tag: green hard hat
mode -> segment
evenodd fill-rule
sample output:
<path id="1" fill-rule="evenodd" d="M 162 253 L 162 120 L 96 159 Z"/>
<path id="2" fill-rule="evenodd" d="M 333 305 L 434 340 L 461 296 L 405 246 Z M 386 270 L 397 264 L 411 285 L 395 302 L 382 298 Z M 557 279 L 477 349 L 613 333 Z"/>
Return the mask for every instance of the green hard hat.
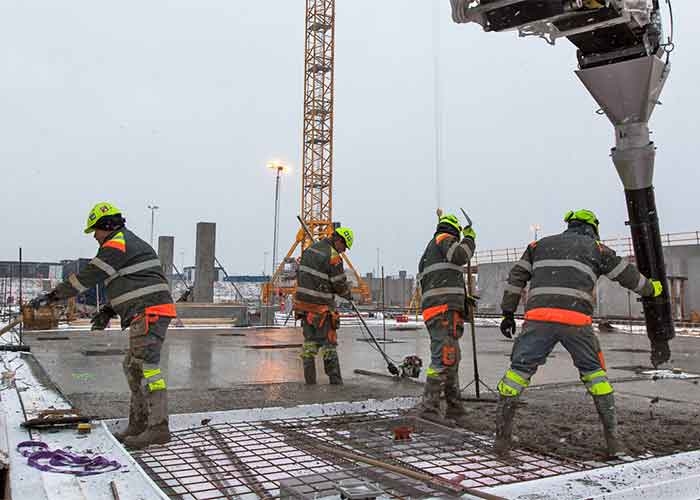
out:
<path id="1" fill-rule="evenodd" d="M 352 247 L 354 240 L 354 233 L 350 228 L 346 227 L 338 227 L 334 232 L 340 236 L 345 242 L 347 249 L 349 249 Z"/>
<path id="2" fill-rule="evenodd" d="M 452 214 L 447 214 L 449 215 L 444 215 L 439 218 L 439 225 L 444 223 L 454 227 L 457 231 L 461 232 L 462 228 L 459 222 L 459 220 L 456 216 Z"/>
<path id="3" fill-rule="evenodd" d="M 84 229 L 84 233 L 87 234 L 94 232 L 96 223 L 101 219 L 106 216 L 118 215 L 122 213 L 117 207 L 108 202 L 100 202 L 93 207 L 87 218 L 86 228 Z"/>
<path id="4" fill-rule="evenodd" d="M 595 230 L 597 234 L 599 231 L 599 221 L 597 217 L 594 212 L 586 209 L 582 209 L 574 211 L 571 210 L 566 213 L 564 217 L 564 221 L 568 223 L 572 221 L 579 221 L 591 225 Z"/>

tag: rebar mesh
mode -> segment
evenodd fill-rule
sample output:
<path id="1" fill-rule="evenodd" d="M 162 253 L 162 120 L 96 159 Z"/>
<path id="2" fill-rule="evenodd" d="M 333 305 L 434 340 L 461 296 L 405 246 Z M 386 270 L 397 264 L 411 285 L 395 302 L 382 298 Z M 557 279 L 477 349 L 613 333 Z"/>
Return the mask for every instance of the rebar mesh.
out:
<path id="1" fill-rule="evenodd" d="M 291 497 L 289 491 L 304 492 L 299 498 L 321 498 L 334 494 L 335 485 L 342 479 L 361 478 L 380 487 L 388 498 L 420 498 L 465 488 L 477 488 L 540 478 L 587 469 L 598 464 L 580 463 L 518 450 L 513 451 L 508 459 L 499 459 L 492 452 L 492 439 L 472 433 L 440 426 L 392 411 L 375 411 L 334 416 L 292 418 L 266 421 L 223 423 L 175 432 L 169 444 L 134 452 L 135 458 L 169 497 L 183 500 L 246 499 Z M 348 458 L 346 453 L 377 460 L 411 473 L 430 475 L 431 481 L 423 481 Z M 410 440 L 395 441 L 393 431 L 397 426 L 408 426 L 412 431 Z"/>

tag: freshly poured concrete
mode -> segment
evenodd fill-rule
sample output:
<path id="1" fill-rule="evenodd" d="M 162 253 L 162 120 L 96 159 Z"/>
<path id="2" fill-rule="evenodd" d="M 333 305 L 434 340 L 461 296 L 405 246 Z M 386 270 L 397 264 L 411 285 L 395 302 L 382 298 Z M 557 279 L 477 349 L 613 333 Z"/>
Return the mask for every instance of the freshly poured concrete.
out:
<path id="1" fill-rule="evenodd" d="M 162 365 L 167 375 L 172 413 L 206 411 L 263 406 L 290 406 L 294 404 L 420 395 L 422 386 L 411 382 L 396 383 L 388 379 L 355 374 L 354 368 L 386 373 L 385 363 L 369 343 L 358 340 L 364 337 L 359 329 L 347 326 L 339 331 L 339 351 L 345 386 L 328 386 L 320 358 L 317 365 L 319 385 L 310 387 L 304 385 L 298 347 L 289 347 L 303 342 L 300 329 L 243 329 L 227 328 L 205 329 L 170 328 L 162 354 Z M 24 337 L 51 378 L 71 401 L 86 412 L 104 417 L 117 417 L 127 414 L 128 390 L 121 366 L 123 356 L 119 351 L 127 349 L 127 336 L 116 329 L 105 333 L 59 331 L 28 333 Z M 649 380 L 637 375 L 632 367 L 649 366 L 647 337 L 620 333 L 600 335 L 612 379 L 636 379 L 629 382 L 616 382 L 615 387 L 619 396 L 641 397 L 646 401 L 657 397 L 671 404 L 675 402 L 697 405 L 700 398 L 699 380 Z M 479 367 L 482 381 L 494 388 L 507 367 L 512 342 L 502 337 L 497 328 L 477 328 Z M 577 387 L 579 375 L 565 350 L 559 346 L 534 378 L 532 388 L 546 384 L 569 383 Z M 389 332 L 387 337 L 403 341 L 384 345 L 388 354 L 399 363 L 406 355 L 417 354 L 424 360 L 422 379 L 429 361 L 427 332 L 423 329 L 416 332 Z M 700 373 L 700 338 L 679 338 L 673 341 L 674 366 L 691 373 Z M 471 343 L 468 332 L 463 339 L 462 386 L 472 380 Z M 112 355 L 84 355 L 106 352 Z"/>

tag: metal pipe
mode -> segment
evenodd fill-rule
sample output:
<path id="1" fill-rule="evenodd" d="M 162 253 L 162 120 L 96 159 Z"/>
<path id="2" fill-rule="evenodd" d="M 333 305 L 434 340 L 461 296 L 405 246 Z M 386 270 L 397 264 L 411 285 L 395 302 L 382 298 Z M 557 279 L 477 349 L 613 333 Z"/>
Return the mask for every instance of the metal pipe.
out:
<path id="1" fill-rule="evenodd" d="M 19 313 L 20 317 L 23 317 L 22 309 L 23 293 L 23 278 L 22 261 L 23 263 L 22 254 L 22 247 L 19 247 L 19 292 L 18 301 Z M 19 322 L 19 345 L 23 345 L 23 322 Z"/>
<path id="2" fill-rule="evenodd" d="M 280 182 L 282 169 L 278 167 L 277 171 L 275 187 L 274 224 L 273 247 L 273 252 L 272 269 L 276 269 L 278 254 L 278 240 L 279 226 L 278 222 L 279 218 L 279 200 Z M 273 301 L 274 304 L 274 298 Z"/>

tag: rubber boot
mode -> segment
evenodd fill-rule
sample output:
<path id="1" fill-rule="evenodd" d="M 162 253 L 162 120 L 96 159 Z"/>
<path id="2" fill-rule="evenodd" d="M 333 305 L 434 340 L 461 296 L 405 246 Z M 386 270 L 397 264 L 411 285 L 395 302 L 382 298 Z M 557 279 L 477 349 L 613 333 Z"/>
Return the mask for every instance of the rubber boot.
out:
<path id="1" fill-rule="evenodd" d="M 317 383 L 315 357 L 311 357 L 309 358 L 303 358 L 304 379 L 307 385 L 314 385 Z"/>
<path id="2" fill-rule="evenodd" d="M 460 391 L 456 375 L 454 376 L 448 375 L 445 385 L 446 409 L 446 418 L 453 421 L 460 427 L 467 427 L 470 423 L 467 412 L 466 412 L 460 399 Z"/>
<path id="3" fill-rule="evenodd" d="M 128 447 L 134 449 L 141 449 L 154 444 L 163 444 L 169 442 L 171 437 L 169 429 L 167 405 L 167 390 L 156 390 L 158 391 L 149 392 L 147 397 L 148 403 L 148 426 L 145 431 L 135 436 L 126 437 L 124 444 Z"/>
<path id="4" fill-rule="evenodd" d="M 123 443 L 126 438 L 130 436 L 134 436 L 139 434 L 146 430 L 147 424 L 147 416 L 146 403 L 143 395 L 141 392 L 137 393 L 132 392 L 129 410 L 128 426 L 124 431 L 113 433 L 114 437 L 120 442 Z"/>
<path id="5" fill-rule="evenodd" d="M 624 455 L 621 444 L 617 436 L 617 421 L 614 397 L 612 393 L 607 395 L 593 397 L 600 419 L 603 425 L 604 435 L 606 443 L 606 449 L 608 458 L 618 458 Z"/>
<path id="6" fill-rule="evenodd" d="M 326 374 L 329 378 L 329 383 L 332 385 L 343 385 L 343 382 L 341 374 L 339 360 L 336 351 L 327 351 L 324 355 L 324 370 Z"/>
<path id="7" fill-rule="evenodd" d="M 442 391 L 443 383 L 442 379 L 435 377 L 428 377 L 426 383 L 423 397 L 417 408 L 415 415 L 419 418 L 443 425 L 454 426 L 454 422 L 442 416 L 440 406 L 440 399 Z"/>
<path id="8" fill-rule="evenodd" d="M 501 395 L 498 402 L 496 417 L 496 435 L 494 447 L 495 453 L 501 456 L 506 456 L 511 448 L 512 442 L 512 435 L 513 421 L 519 397 L 520 396 L 506 397 Z"/>

